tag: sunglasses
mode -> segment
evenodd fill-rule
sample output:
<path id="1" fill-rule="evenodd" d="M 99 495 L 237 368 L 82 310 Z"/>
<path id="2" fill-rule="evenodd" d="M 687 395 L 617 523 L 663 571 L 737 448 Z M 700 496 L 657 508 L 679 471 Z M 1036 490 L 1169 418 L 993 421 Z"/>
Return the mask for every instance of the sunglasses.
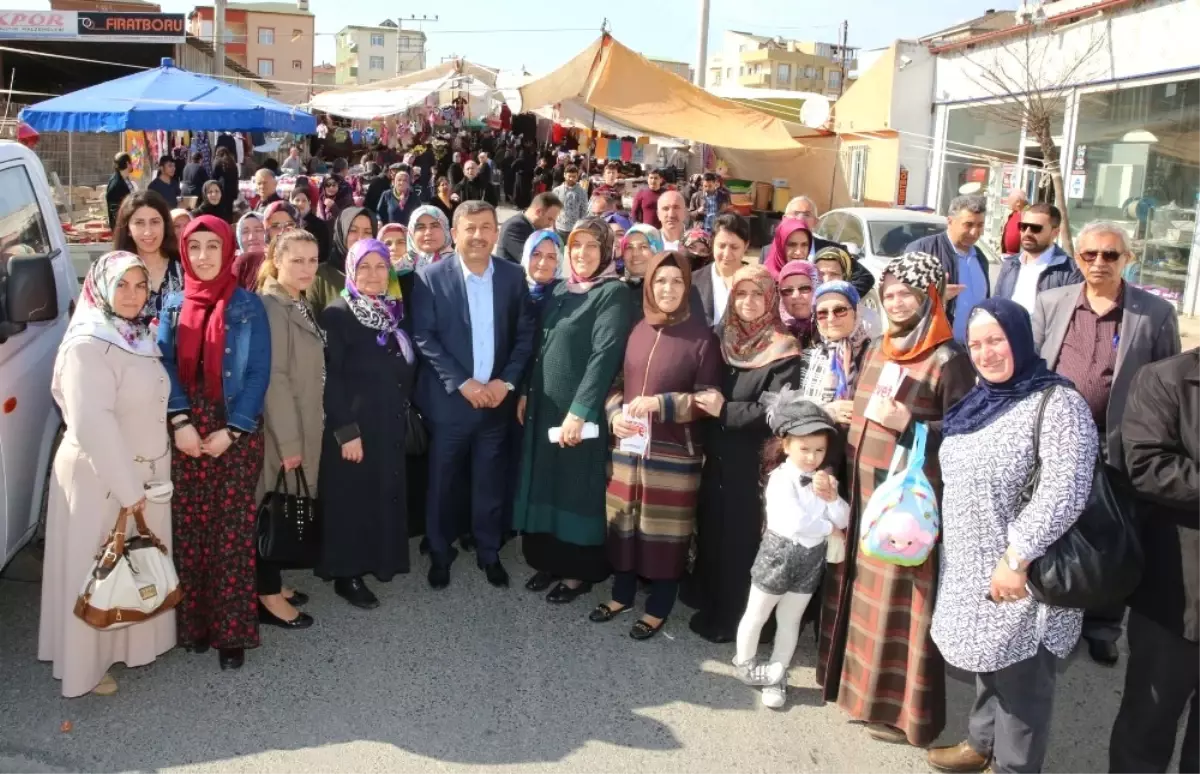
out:
<path id="1" fill-rule="evenodd" d="M 1019 225 L 1020 232 L 1030 231 L 1034 234 L 1039 234 L 1045 229 L 1043 224 L 1021 222 Z"/>
<path id="2" fill-rule="evenodd" d="M 823 321 L 831 318 L 843 319 L 850 313 L 851 309 L 849 306 L 838 306 L 830 309 L 823 309 L 817 310 L 815 316 L 818 321 Z"/>
<path id="3" fill-rule="evenodd" d="M 794 295 L 810 295 L 813 291 L 812 286 L 802 286 L 800 287 L 794 287 L 782 288 L 780 291 L 781 296 L 786 297 L 790 297 Z"/>
<path id="4" fill-rule="evenodd" d="M 1115 263 L 1122 257 L 1123 253 L 1116 250 L 1089 250 L 1081 251 L 1078 255 L 1083 261 L 1090 263 L 1094 262 L 1098 257 L 1103 259 L 1106 263 Z"/>

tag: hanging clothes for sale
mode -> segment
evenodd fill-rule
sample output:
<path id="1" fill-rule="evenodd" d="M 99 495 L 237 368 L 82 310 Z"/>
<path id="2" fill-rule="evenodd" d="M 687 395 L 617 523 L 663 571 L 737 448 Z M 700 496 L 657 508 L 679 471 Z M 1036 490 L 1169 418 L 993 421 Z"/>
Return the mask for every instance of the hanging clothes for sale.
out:
<path id="1" fill-rule="evenodd" d="M 595 146 L 594 157 L 602 159 L 607 158 L 609 140 L 604 137 L 597 137 L 595 141 Z"/>
<path id="2" fill-rule="evenodd" d="M 620 146 L 619 157 L 622 162 L 630 162 L 633 158 L 633 153 L 635 145 L 633 141 L 627 140 L 622 140 Z"/>
<path id="3" fill-rule="evenodd" d="M 622 153 L 622 141 L 614 138 L 608 141 L 607 152 L 607 159 L 612 160 L 620 160 Z"/>
<path id="4" fill-rule="evenodd" d="M 564 141 L 566 132 L 565 127 L 561 124 L 557 122 L 553 124 L 551 135 L 551 143 L 556 146 L 561 145 Z"/>
<path id="5" fill-rule="evenodd" d="M 206 133 L 202 131 L 198 131 L 193 133 L 189 147 L 189 156 L 194 153 L 199 152 L 202 156 L 202 162 L 207 172 L 211 174 L 212 166 L 212 150 Z"/>
<path id="6" fill-rule="evenodd" d="M 362 142 L 362 133 L 360 129 L 356 128 L 352 128 L 350 132 L 350 140 L 352 144 L 356 145 L 360 145 Z"/>

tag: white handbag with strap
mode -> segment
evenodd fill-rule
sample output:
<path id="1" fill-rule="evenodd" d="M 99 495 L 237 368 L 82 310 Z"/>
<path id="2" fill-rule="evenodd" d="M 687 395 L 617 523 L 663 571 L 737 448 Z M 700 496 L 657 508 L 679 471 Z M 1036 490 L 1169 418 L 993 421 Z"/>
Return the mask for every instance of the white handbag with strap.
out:
<path id="1" fill-rule="evenodd" d="M 111 631 L 144 621 L 177 605 L 182 596 L 176 571 L 167 548 L 148 528 L 142 510 L 121 508 L 116 523 L 89 570 L 74 608 L 75 615 L 89 625 L 100 630 Z M 130 515 L 134 518 L 137 531 L 127 540 L 125 530 Z"/>

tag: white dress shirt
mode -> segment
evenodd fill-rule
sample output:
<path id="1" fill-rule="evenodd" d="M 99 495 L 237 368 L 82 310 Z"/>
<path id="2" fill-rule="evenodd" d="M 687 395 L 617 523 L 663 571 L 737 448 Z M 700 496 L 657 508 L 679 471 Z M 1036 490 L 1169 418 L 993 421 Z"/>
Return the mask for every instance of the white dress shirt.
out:
<path id="1" fill-rule="evenodd" d="M 814 494 L 811 483 L 811 474 L 805 473 L 789 461 L 785 461 L 770 474 L 765 493 L 766 528 L 803 546 L 812 548 L 821 544 L 834 529 L 844 529 L 848 526 L 849 506 L 841 497 L 831 504 Z"/>
<path id="2" fill-rule="evenodd" d="M 471 330 L 473 361 L 473 370 L 472 377 L 481 384 L 486 384 L 490 381 L 494 363 L 495 333 L 493 287 L 494 265 L 490 258 L 488 267 L 482 275 L 475 275 L 467 266 L 461 259 Z"/>
<path id="3" fill-rule="evenodd" d="M 1022 306 L 1032 315 L 1035 307 L 1037 292 L 1037 285 L 1041 275 L 1048 266 L 1049 259 L 1053 256 L 1053 245 L 1026 262 L 1026 253 L 1022 253 L 1020 258 L 1021 262 L 1013 292 L 1012 300 Z"/>
<path id="4" fill-rule="evenodd" d="M 730 289 L 717 271 L 717 264 L 714 262 L 711 267 L 713 294 L 714 316 L 714 329 L 718 326 L 724 315 L 727 307 L 730 294 Z"/>

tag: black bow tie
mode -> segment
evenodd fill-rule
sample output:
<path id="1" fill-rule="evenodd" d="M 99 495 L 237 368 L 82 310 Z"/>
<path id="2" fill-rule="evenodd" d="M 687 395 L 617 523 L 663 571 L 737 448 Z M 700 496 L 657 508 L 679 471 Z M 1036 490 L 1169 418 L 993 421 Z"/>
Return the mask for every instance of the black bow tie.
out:
<path id="1" fill-rule="evenodd" d="M 809 475 L 805 475 L 801 474 L 800 479 L 799 478 L 801 486 L 807 486 L 811 484 L 813 480 L 813 477 Z"/>

